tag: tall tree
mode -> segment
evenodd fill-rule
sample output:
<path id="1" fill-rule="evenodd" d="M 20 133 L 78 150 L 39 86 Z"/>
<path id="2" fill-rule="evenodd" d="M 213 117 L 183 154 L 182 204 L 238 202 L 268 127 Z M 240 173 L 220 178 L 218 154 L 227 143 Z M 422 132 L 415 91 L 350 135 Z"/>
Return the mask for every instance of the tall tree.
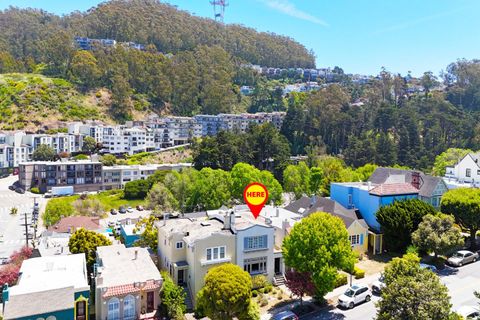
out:
<path id="1" fill-rule="evenodd" d="M 56 155 L 55 150 L 51 147 L 45 144 L 40 144 L 35 150 L 32 155 L 32 159 L 35 161 L 52 161 L 54 160 Z"/>
<path id="2" fill-rule="evenodd" d="M 87 230 L 82 228 L 80 228 L 73 233 L 70 238 L 68 243 L 69 249 L 72 254 L 85 253 L 88 268 L 91 270 L 96 259 L 96 251 L 97 247 L 102 246 L 108 246 L 112 244 L 110 240 L 103 235 L 94 231 Z"/>
<path id="3" fill-rule="evenodd" d="M 480 190 L 473 188 L 459 188 L 450 190 L 443 195 L 441 203 L 441 211 L 444 213 L 453 215 L 457 223 L 463 228 L 470 232 L 470 245 L 472 249 L 476 249 L 476 234 L 480 227 Z"/>
<path id="4" fill-rule="evenodd" d="M 312 280 L 312 276 L 310 272 L 298 272 L 292 269 L 285 272 L 285 284 L 292 293 L 297 296 L 300 300 L 300 304 L 303 305 L 303 297 L 307 295 L 315 295 L 315 286 Z"/>
<path id="5" fill-rule="evenodd" d="M 381 230 L 384 236 L 385 242 L 392 250 L 399 252 L 403 251 L 407 246 L 411 244 L 411 234 L 417 229 L 423 218 L 426 214 L 436 215 L 435 209 L 430 205 L 418 199 L 409 199 L 411 200 L 396 201 L 389 205 L 381 207 L 376 213 L 376 217 L 381 227 Z"/>
<path id="6" fill-rule="evenodd" d="M 318 212 L 311 215 L 294 225 L 289 235 L 284 239 L 282 247 L 284 259 L 286 266 L 294 269 L 298 272 L 311 272 L 311 277 L 315 287 L 315 292 L 318 297 L 323 297 L 325 294 L 333 289 L 338 269 L 347 270 L 353 270 L 353 266 L 355 259 L 348 237 L 348 233 L 342 220 L 327 213 Z"/>
<path id="7" fill-rule="evenodd" d="M 424 216 L 416 231 L 412 233 L 412 241 L 415 246 L 426 252 L 433 252 L 436 258 L 440 254 L 445 254 L 454 248 L 463 245 L 463 240 L 460 229 L 454 225 L 455 220 L 453 216 L 440 214 L 436 216 L 430 214 L 425 216 Z"/>

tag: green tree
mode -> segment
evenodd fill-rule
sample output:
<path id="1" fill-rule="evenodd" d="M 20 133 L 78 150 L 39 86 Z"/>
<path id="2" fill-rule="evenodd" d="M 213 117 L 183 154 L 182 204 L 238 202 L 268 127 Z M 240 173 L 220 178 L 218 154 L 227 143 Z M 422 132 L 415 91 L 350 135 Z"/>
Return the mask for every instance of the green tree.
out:
<path id="1" fill-rule="evenodd" d="M 150 190 L 147 195 L 146 199 L 148 208 L 154 210 L 158 213 L 167 212 L 171 212 L 178 208 L 178 202 L 170 191 L 170 190 L 166 188 L 163 184 L 155 184 Z"/>
<path id="2" fill-rule="evenodd" d="M 161 298 L 162 304 L 165 308 L 169 317 L 175 320 L 179 320 L 184 319 L 184 314 L 186 310 L 185 300 L 186 296 L 186 293 L 183 288 L 175 284 L 170 276 L 167 271 L 162 271 L 161 273 L 163 280 L 163 284 L 161 294 Z"/>
<path id="3" fill-rule="evenodd" d="M 229 173 L 220 169 L 216 170 L 209 168 L 203 168 L 200 173 L 197 180 L 195 181 L 194 192 L 189 202 L 191 206 L 198 205 L 201 209 L 208 210 L 218 209 L 223 205 L 227 205 L 231 199 L 231 179 Z"/>
<path id="4" fill-rule="evenodd" d="M 56 223 L 63 217 L 67 217 L 73 215 L 75 211 L 73 206 L 71 202 L 63 198 L 56 199 L 52 199 L 47 203 L 44 214 L 42 216 L 44 223 L 47 227 L 52 225 Z"/>
<path id="5" fill-rule="evenodd" d="M 251 300 L 252 283 L 251 276 L 241 268 L 239 266 L 228 263 L 210 269 L 205 278 L 205 285 L 197 295 L 197 302 L 198 306 L 206 316 L 213 320 L 233 319 L 235 317 L 246 320 L 251 317 L 248 316 Z"/>
<path id="6" fill-rule="evenodd" d="M 35 161 L 53 161 L 55 158 L 56 154 L 55 150 L 51 147 L 47 145 L 43 144 L 40 144 L 35 150 L 32 155 L 32 159 Z"/>
<path id="7" fill-rule="evenodd" d="M 445 254 L 454 248 L 463 245 L 463 240 L 460 229 L 454 225 L 454 216 L 441 214 L 435 216 L 430 214 L 424 216 L 422 221 L 419 225 L 417 230 L 412 235 L 412 241 L 415 246 L 426 252 L 433 252 L 436 258 L 438 254 Z"/>
<path id="8" fill-rule="evenodd" d="M 117 160 L 115 156 L 111 154 L 105 154 L 100 158 L 100 162 L 105 166 L 113 166 L 115 165 Z"/>
<path id="9" fill-rule="evenodd" d="M 425 96 L 428 96 L 432 88 L 433 88 L 440 84 L 439 83 L 436 76 L 430 71 L 426 71 L 428 72 L 424 72 L 423 76 L 420 79 L 420 83 L 424 88 L 425 92 Z"/>
<path id="10" fill-rule="evenodd" d="M 95 262 L 96 258 L 96 251 L 97 247 L 102 246 L 108 246 L 112 244 L 110 240 L 103 235 L 94 231 L 86 230 L 87 229 L 80 228 L 73 233 L 70 238 L 68 243 L 69 249 L 72 254 L 85 253 L 86 257 L 87 265 L 90 270 Z"/>
<path id="11" fill-rule="evenodd" d="M 75 53 L 72 60 L 70 67 L 73 80 L 82 86 L 87 89 L 94 88 L 100 76 L 100 70 L 97 64 L 97 60 L 91 52 L 84 50 L 80 50 Z"/>
<path id="12" fill-rule="evenodd" d="M 310 272 L 314 284 L 316 289 L 316 296 L 322 297 L 334 288 L 335 281 L 338 269 L 352 271 L 355 259 L 355 255 L 352 251 L 350 242 L 348 238 L 348 233 L 342 220 L 327 213 L 319 212 L 310 215 L 294 225 L 289 235 L 284 239 L 282 247 L 285 264 L 299 272 Z"/>
<path id="13" fill-rule="evenodd" d="M 477 232 L 480 228 L 480 189 L 472 188 L 459 188 L 450 190 L 443 195 L 441 203 L 441 211 L 444 213 L 453 215 L 457 223 L 463 228 L 470 232 L 470 245 L 472 249 L 476 249 L 476 243 L 475 241 Z"/>
<path id="14" fill-rule="evenodd" d="M 158 249 L 158 231 L 155 225 L 157 219 L 153 214 L 148 217 L 143 218 L 136 222 L 135 230 L 142 231 L 139 240 L 135 241 L 135 245 L 143 247 L 148 247 L 155 253 Z"/>
<path id="15" fill-rule="evenodd" d="M 420 259 L 411 253 L 401 258 L 396 258 L 385 268 L 385 282 L 386 286 L 382 291 L 382 298 L 377 304 L 377 320 L 407 320 L 426 319 L 435 320 L 452 319 L 450 298 L 448 294 L 448 289 L 440 281 L 438 276 L 432 272 L 428 270 L 420 268 L 419 263 Z"/>
<path id="16" fill-rule="evenodd" d="M 434 164 L 432 170 L 432 174 L 439 176 L 445 176 L 445 168 L 448 166 L 452 166 L 454 165 L 469 153 L 473 153 L 473 151 L 468 149 L 450 148 L 444 152 L 437 156 L 436 156 Z"/>
<path id="17" fill-rule="evenodd" d="M 94 153 L 97 149 L 97 144 L 96 140 L 93 137 L 87 136 L 83 139 L 82 151 L 89 153 Z"/>
<path id="18" fill-rule="evenodd" d="M 396 201 L 389 205 L 381 207 L 376 213 L 376 217 L 381 227 L 381 230 L 384 235 L 385 242 L 390 249 L 399 252 L 404 251 L 407 246 L 411 244 L 411 234 L 415 231 L 425 215 L 429 214 L 436 215 L 435 209 L 430 205 L 418 199 L 410 199 L 408 200 Z"/>
<path id="19" fill-rule="evenodd" d="M 152 186 L 148 180 L 139 179 L 141 180 L 137 180 L 131 181 L 126 183 L 124 189 L 124 198 L 127 199 L 133 200 L 134 199 L 145 199 Z"/>
<path id="20" fill-rule="evenodd" d="M 298 200 L 303 195 L 310 195 L 310 170 L 307 165 L 303 161 L 297 165 L 288 165 L 283 173 L 284 190 L 288 192 L 293 192 Z"/>

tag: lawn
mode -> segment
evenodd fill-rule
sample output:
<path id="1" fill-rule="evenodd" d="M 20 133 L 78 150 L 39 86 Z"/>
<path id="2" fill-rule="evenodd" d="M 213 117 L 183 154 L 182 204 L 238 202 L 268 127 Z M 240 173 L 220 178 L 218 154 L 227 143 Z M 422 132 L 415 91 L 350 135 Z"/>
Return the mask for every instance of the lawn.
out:
<path id="1" fill-rule="evenodd" d="M 123 192 L 120 190 L 110 191 L 102 192 L 98 194 L 94 195 L 90 195 L 89 198 L 98 200 L 106 211 L 110 211 L 113 208 L 118 210 L 119 206 L 124 206 L 129 207 L 127 206 L 135 207 L 138 205 L 145 205 L 145 200 L 131 200 L 123 199 Z"/>

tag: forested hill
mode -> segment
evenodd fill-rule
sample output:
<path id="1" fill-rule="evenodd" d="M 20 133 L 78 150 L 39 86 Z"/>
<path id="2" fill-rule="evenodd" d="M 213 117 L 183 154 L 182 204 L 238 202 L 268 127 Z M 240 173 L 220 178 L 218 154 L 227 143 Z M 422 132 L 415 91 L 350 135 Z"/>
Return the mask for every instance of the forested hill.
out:
<path id="1" fill-rule="evenodd" d="M 233 56 L 249 63 L 275 67 L 315 67 L 314 56 L 302 45 L 289 38 L 269 33 L 261 33 L 241 25 L 230 25 L 224 26 L 212 20 L 193 16 L 187 12 L 179 10 L 173 6 L 154 0 L 113 0 L 101 4 L 85 12 L 77 12 L 61 17 L 40 10 L 11 8 L 0 12 L 0 51 L 7 51 L 17 58 L 33 58 L 36 62 L 53 57 L 48 45 L 53 41 L 72 41 L 74 36 L 86 36 L 92 38 L 106 38 L 155 46 L 161 52 L 175 54 L 182 51 L 193 50 L 199 45 L 213 46 L 218 45 Z M 205 0 L 205 5 L 209 7 L 209 2 Z"/>

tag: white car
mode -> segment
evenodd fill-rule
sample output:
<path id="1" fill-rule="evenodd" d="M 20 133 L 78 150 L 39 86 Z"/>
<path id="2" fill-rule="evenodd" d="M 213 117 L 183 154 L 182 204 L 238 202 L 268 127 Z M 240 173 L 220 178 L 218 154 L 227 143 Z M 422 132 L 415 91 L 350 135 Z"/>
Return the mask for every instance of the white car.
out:
<path id="1" fill-rule="evenodd" d="M 372 292 L 375 294 L 381 294 L 381 292 L 385 287 L 386 286 L 383 274 L 382 274 L 377 281 L 375 281 L 372 285 Z"/>
<path id="2" fill-rule="evenodd" d="M 126 210 L 128 211 L 126 212 L 132 213 L 133 211 L 133 209 L 130 205 Z"/>
<path id="3" fill-rule="evenodd" d="M 458 309 L 457 309 L 456 313 L 457 313 L 463 317 L 463 319 L 478 319 L 480 316 L 480 308 L 475 306 L 463 306 Z"/>
<path id="4" fill-rule="evenodd" d="M 366 302 L 370 301 L 372 294 L 370 290 L 367 286 L 361 285 L 354 285 L 347 289 L 345 293 L 340 296 L 338 300 L 339 305 L 346 308 L 352 308 L 359 303 Z"/>

